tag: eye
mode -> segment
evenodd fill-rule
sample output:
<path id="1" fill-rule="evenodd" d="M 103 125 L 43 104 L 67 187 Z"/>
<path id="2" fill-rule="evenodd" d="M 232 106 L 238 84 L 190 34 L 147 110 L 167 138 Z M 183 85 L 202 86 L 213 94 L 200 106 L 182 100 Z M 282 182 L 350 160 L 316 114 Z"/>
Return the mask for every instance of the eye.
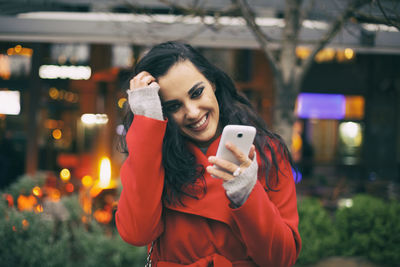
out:
<path id="1" fill-rule="evenodd" d="M 192 98 L 197 98 L 202 95 L 202 93 L 204 89 L 204 87 L 200 87 L 198 88 L 192 93 L 191 98 L 194 99 Z"/>
<path id="2" fill-rule="evenodd" d="M 164 107 L 164 111 L 168 113 L 173 113 L 177 111 L 178 111 L 178 109 L 182 106 L 178 103 L 174 103 L 172 104 L 167 105 Z"/>

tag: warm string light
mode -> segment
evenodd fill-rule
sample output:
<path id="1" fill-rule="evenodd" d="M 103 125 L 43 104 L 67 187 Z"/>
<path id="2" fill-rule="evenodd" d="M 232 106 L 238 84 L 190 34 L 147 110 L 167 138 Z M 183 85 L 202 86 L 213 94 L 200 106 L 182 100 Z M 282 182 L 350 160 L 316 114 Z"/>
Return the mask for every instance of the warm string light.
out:
<path id="1" fill-rule="evenodd" d="M 97 124 L 97 125 L 106 124 L 108 123 L 108 118 L 107 114 L 96 114 L 86 113 L 81 116 L 81 120 L 83 124 L 90 126 Z"/>
<path id="2" fill-rule="evenodd" d="M 11 74 L 10 61 L 9 56 L 0 54 L 0 77 L 5 80 L 9 80 L 11 76 Z"/>
<path id="3" fill-rule="evenodd" d="M 95 211 L 93 215 L 95 219 L 99 222 L 103 224 L 107 224 L 111 221 L 112 217 L 112 212 L 110 210 L 104 209 L 99 209 Z"/>
<path id="4" fill-rule="evenodd" d="M 99 187 L 102 188 L 107 188 L 110 186 L 111 178 L 111 163 L 109 158 L 107 157 L 103 157 L 100 162 L 99 181 Z"/>
<path id="5" fill-rule="evenodd" d="M 37 197 L 39 197 L 39 198 L 43 196 L 43 193 L 40 187 L 39 186 L 35 186 L 32 190 L 32 194 Z"/>
<path id="6" fill-rule="evenodd" d="M 61 180 L 65 181 L 63 182 L 69 181 L 70 177 L 71 179 L 71 174 L 69 170 L 65 168 L 60 171 L 60 176 Z"/>
<path id="7" fill-rule="evenodd" d="M 92 186 L 93 184 L 93 178 L 91 177 L 92 176 L 86 175 L 82 178 L 81 182 L 83 186 L 87 188 L 88 187 Z"/>
<path id="8" fill-rule="evenodd" d="M 92 197 L 89 190 L 96 186 L 99 190 L 99 193 L 106 189 L 115 188 L 115 182 L 111 178 L 111 160 L 107 157 L 102 157 L 99 165 L 99 179 L 95 183 L 91 175 L 84 175 L 81 180 L 82 186 L 80 201 L 83 209 L 86 213 L 82 217 L 82 222 L 87 223 L 92 219 L 94 219 L 100 223 L 107 224 L 113 219 L 112 209 L 116 203 L 113 196 L 108 194 L 105 195 L 105 201 L 106 203 L 103 208 L 98 208 L 92 214 L 93 200 L 93 195 Z M 44 196 L 50 201 L 55 202 L 59 201 L 62 194 L 57 188 L 47 186 L 43 188 L 37 184 L 31 190 L 31 195 L 19 195 L 17 201 L 18 210 L 23 211 L 31 211 L 37 214 L 42 213 L 44 209 L 40 199 Z M 71 193 L 75 191 L 75 187 L 73 183 L 69 182 L 71 178 L 71 174 L 69 170 L 65 168 L 60 171 L 60 178 L 65 182 L 64 187 L 65 192 Z M 20 224 L 15 225 L 12 227 L 12 231 L 25 230 L 29 229 L 30 223 L 27 219 L 23 219 Z M 13 197 L 9 194 L 4 194 L 3 197 L 8 203 L 11 208 L 14 204 Z"/>
<path id="9" fill-rule="evenodd" d="M 29 222 L 25 219 L 23 219 L 22 222 L 22 226 L 24 230 L 27 230 L 29 226 Z"/>
<path id="10" fill-rule="evenodd" d="M 36 206 L 34 211 L 35 213 L 39 213 L 43 212 L 43 206 L 39 204 L 39 205 Z"/>
<path id="11" fill-rule="evenodd" d="M 23 47 L 20 45 L 15 45 L 17 46 L 7 49 L 7 55 L 11 56 L 13 55 L 17 55 L 22 56 L 31 57 L 33 53 L 33 50 L 29 48 Z"/>
<path id="12" fill-rule="evenodd" d="M 20 113 L 21 108 L 20 103 L 20 93 L 19 91 L 1 90 L 0 93 L 0 114 L 17 115 L 21 114 Z"/>
<path id="13" fill-rule="evenodd" d="M 43 65 L 39 67 L 39 74 L 40 78 L 45 79 L 63 79 L 82 80 L 86 80 L 90 79 L 91 75 L 91 68 L 88 66 L 75 66 L 55 65 Z"/>
<path id="14" fill-rule="evenodd" d="M 61 89 L 58 89 L 54 87 L 51 87 L 48 92 L 50 98 L 54 100 L 65 100 L 66 102 L 75 103 L 79 102 L 79 95 L 76 93 Z"/>
<path id="15" fill-rule="evenodd" d="M 27 196 L 23 195 L 19 195 L 19 196 L 17 199 L 17 206 L 20 211 L 32 211 L 37 203 L 37 198 L 32 195 Z"/>
<path id="16" fill-rule="evenodd" d="M 74 190 L 74 185 L 72 183 L 68 183 L 65 185 L 65 189 L 68 193 L 72 193 Z"/>
<path id="17" fill-rule="evenodd" d="M 52 137 L 56 140 L 58 140 L 62 138 L 62 131 L 59 129 L 54 129 L 52 132 Z"/>
<path id="18" fill-rule="evenodd" d="M 315 61 L 319 63 L 332 61 L 336 59 L 339 62 L 345 62 L 354 59 L 355 55 L 355 54 L 354 50 L 350 48 L 342 49 L 325 48 L 321 50 L 315 55 Z M 303 60 L 307 59 L 310 55 L 311 53 L 311 49 L 307 47 L 304 47 L 300 46 L 296 48 L 296 53 L 297 57 Z"/>

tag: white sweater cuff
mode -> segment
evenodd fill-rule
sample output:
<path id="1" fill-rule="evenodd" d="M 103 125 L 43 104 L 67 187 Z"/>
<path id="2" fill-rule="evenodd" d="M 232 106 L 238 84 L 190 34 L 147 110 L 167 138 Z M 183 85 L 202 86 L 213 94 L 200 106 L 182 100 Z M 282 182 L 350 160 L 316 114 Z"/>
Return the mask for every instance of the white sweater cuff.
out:
<path id="1" fill-rule="evenodd" d="M 255 156 L 250 166 L 243 171 L 240 175 L 231 180 L 223 182 L 223 186 L 230 201 L 237 207 L 243 205 L 249 196 L 255 185 L 257 180 L 257 174 L 258 168 L 257 161 Z"/>
<path id="2" fill-rule="evenodd" d="M 161 103 L 158 93 L 160 87 L 155 83 L 153 83 L 148 86 L 141 88 L 133 90 L 128 89 L 127 91 L 128 97 L 128 101 L 131 109 L 134 114 L 138 115 L 142 115 L 151 118 L 159 120 L 164 120 Z"/>

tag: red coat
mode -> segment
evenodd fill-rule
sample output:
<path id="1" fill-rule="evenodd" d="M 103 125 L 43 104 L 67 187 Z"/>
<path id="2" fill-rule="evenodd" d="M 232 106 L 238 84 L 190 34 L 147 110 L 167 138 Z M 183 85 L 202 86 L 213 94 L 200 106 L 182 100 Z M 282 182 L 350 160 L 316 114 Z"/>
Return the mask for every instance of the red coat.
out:
<path id="1" fill-rule="evenodd" d="M 231 208 L 220 179 L 214 179 L 206 172 L 207 193 L 199 200 L 187 197 L 182 198 L 185 206 L 175 206 L 164 204 L 161 200 L 164 182 L 164 170 L 162 164 L 162 144 L 167 122 L 136 115 L 127 134 L 127 140 L 129 155 L 121 169 L 121 179 L 123 187 L 116 215 L 116 224 L 121 237 L 127 242 L 136 246 L 148 245 L 157 238 L 152 257 L 157 266 L 178 266 L 189 265 L 195 267 L 208 266 L 212 262 L 215 267 L 236 266 L 290 266 L 294 264 L 300 251 L 301 241 L 298 229 L 298 217 L 295 187 L 289 163 L 278 157 L 279 166 L 284 175 L 279 175 L 279 183 L 275 188 L 278 192 L 266 191 L 264 177 L 259 179 L 249 197 L 243 205 L 235 210 Z M 189 144 L 199 163 L 205 166 L 209 165 L 207 157 L 215 154 L 219 143 L 218 139 L 211 144 L 205 156 L 195 145 Z"/>

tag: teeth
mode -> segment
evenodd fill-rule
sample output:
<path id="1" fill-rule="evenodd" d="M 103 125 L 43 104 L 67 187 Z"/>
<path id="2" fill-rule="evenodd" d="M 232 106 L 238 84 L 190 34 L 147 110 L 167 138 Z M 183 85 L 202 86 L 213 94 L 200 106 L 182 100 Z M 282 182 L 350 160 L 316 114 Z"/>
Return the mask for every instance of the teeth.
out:
<path id="1" fill-rule="evenodd" d="M 191 125 L 191 128 L 196 128 L 200 127 L 206 122 L 207 116 L 205 116 L 201 119 L 202 120 L 197 123 L 193 125 Z"/>

